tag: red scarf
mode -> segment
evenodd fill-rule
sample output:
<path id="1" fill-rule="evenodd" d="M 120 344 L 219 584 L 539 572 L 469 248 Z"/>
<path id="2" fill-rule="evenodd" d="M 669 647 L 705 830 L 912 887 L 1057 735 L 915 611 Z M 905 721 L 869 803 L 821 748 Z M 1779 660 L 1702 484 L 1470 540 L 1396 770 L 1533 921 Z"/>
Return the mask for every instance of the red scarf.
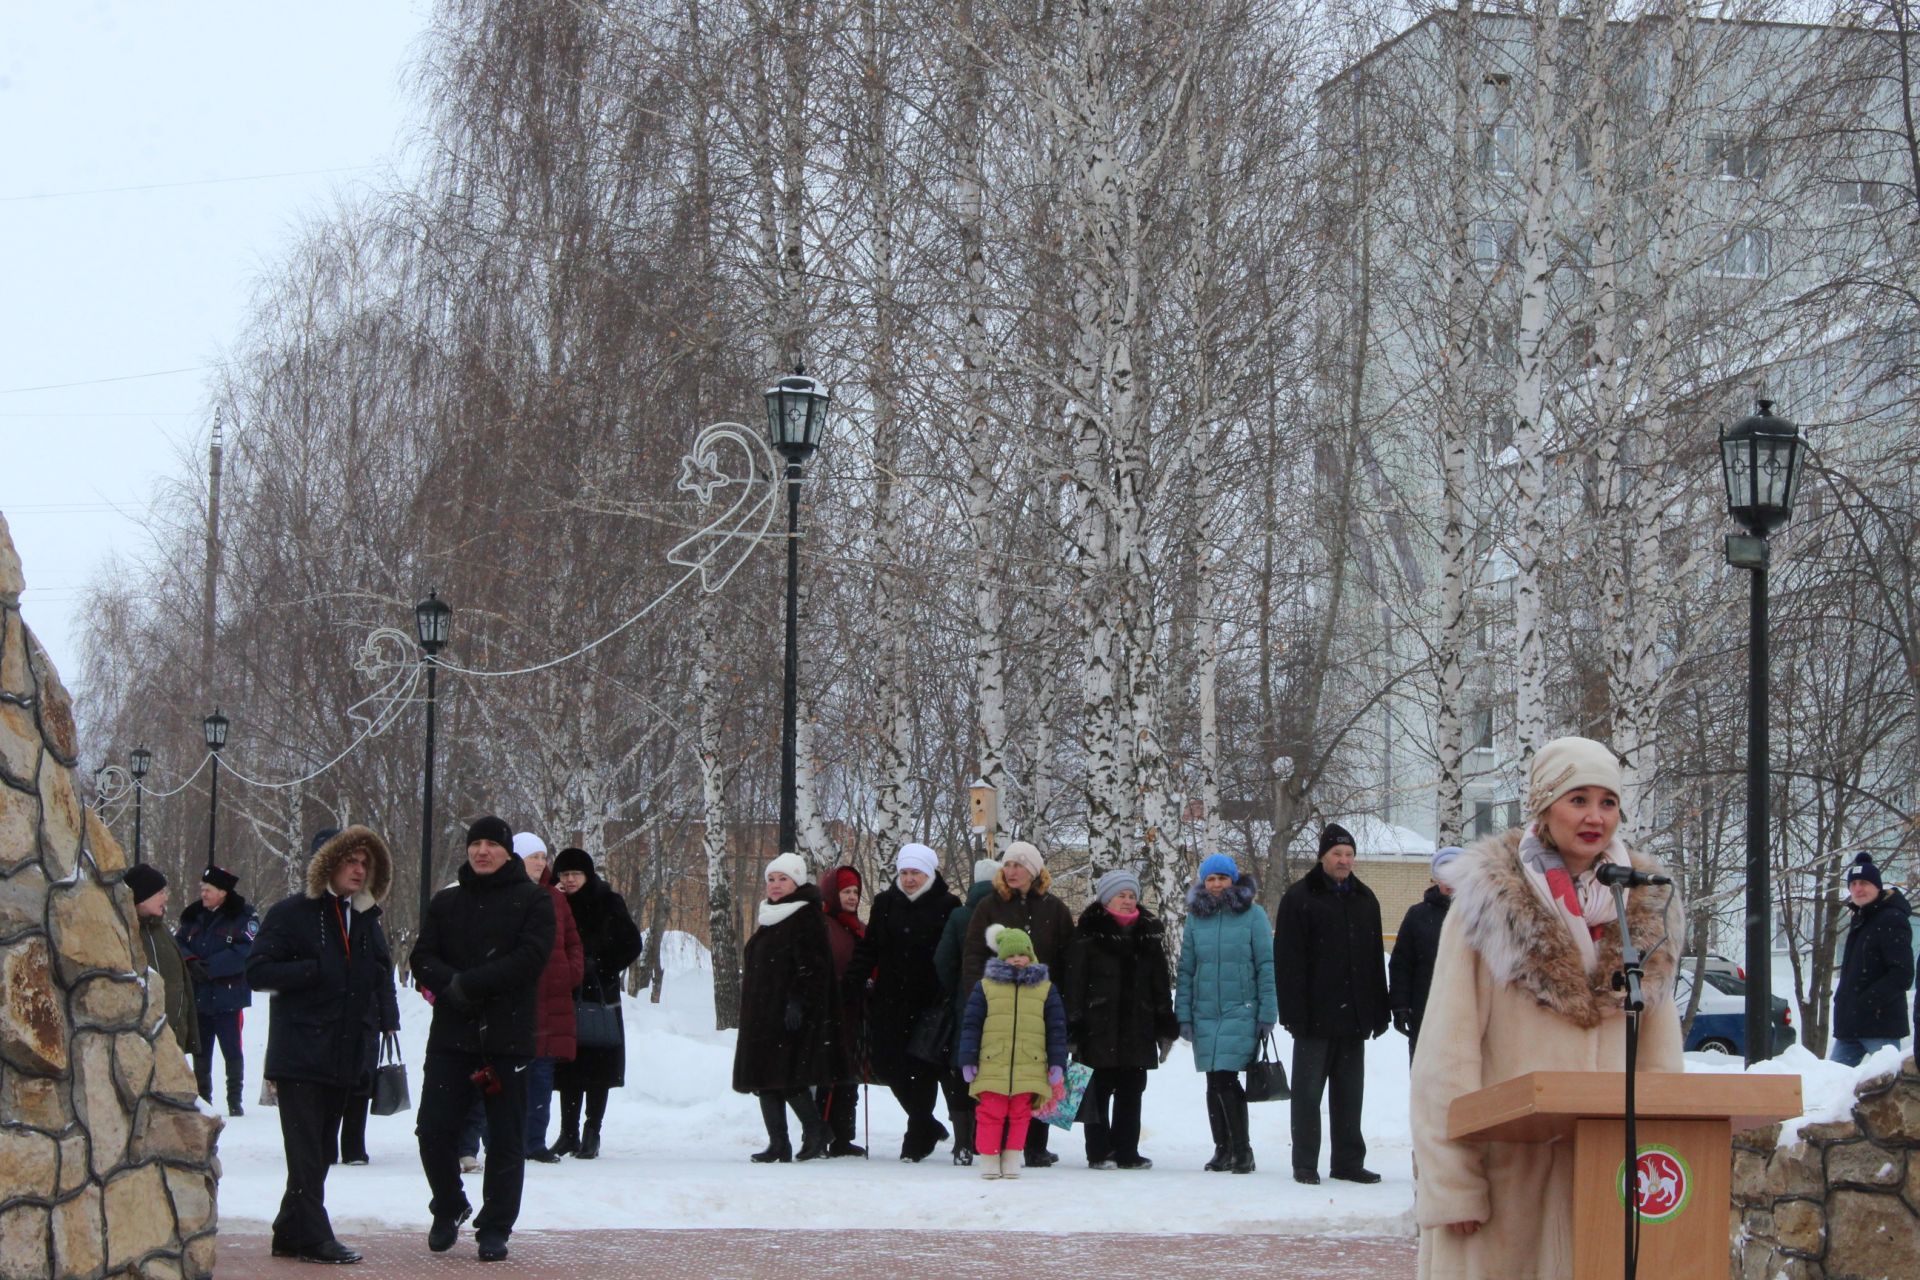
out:
<path id="1" fill-rule="evenodd" d="M 839 925 L 858 938 L 864 938 L 865 927 L 856 912 L 849 912 L 836 907 L 825 911 L 831 921 Z"/>

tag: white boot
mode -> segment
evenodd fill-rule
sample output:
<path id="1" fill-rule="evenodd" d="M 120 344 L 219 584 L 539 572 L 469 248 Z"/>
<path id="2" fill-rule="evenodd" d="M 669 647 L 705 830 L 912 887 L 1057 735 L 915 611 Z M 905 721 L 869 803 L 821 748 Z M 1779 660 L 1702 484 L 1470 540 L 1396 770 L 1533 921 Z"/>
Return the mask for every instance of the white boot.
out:
<path id="1" fill-rule="evenodd" d="M 1019 1179 L 1024 1157 L 1023 1152 L 1017 1149 L 1008 1149 L 1002 1153 L 1002 1166 L 1000 1176 L 1005 1179 Z"/>
<path id="2" fill-rule="evenodd" d="M 979 1165 L 981 1170 L 980 1175 L 983 1179 L 998 1179 L 1001 1175 L 1002 1154 L 996 1153 L 988 1155 L 976 1155 L 976 1161 Z"/>

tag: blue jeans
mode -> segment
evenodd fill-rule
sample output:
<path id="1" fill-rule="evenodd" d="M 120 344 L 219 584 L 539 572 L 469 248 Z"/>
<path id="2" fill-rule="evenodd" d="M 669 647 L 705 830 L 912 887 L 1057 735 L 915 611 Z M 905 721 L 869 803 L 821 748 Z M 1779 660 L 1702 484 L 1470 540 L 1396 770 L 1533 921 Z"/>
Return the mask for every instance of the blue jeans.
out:
<path id="1" fill-rule="evenodd" d="M 1830 1060 L 1851 1067 L 1856 1067 L 1868 1056 L 1885 1047 L 1897 1046 L 1901 1043 L 1899 1039 L 1870 1037 L 1854 1039 L 1837 1038 L 1831 1043 Z"/>
<path id="2" fill-rule="evenodd" d="M 542 1150 L 547 1146 L 545 1135 L 549 1124 L 556 1062 L 553 1057 L 538 1057 L 533 1059 L 527 1073 L 527 1115 L 525 1144 L 528 1151 Z"/>

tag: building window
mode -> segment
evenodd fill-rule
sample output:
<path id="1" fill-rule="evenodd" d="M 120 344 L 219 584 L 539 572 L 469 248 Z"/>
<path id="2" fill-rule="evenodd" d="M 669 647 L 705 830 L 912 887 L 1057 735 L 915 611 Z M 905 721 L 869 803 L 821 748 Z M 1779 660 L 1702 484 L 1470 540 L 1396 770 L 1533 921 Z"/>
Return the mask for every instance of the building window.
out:
<path id="1" fill-rule="evenodd" d="M 1472 334 L 1474 363 L 1487 366 L 1512 368 L 1517 362 L 1517 340 L 1514 322 L 1510 319 L 1483 317 L 1474 319 Z"/>
<path id="2" fill-rule="evenodd" d="M 1507 73 L 1490 72 L 1483 76 L 1480 93 L 1482 113 L 1488 118 L 1496 118 L 1505 112 L 1510 105 L 1512 92 L 1512 77 Z"/>
<path id="3" fill-rule="evenodd" d="M 1723 132 L 1714 132 L 1705 136 L 1707 173 L 1724 180 L 1758 181 L 1766 177 L 1768 170 L 1768 149 L 1764 140 Z"/>
<path id="4" fill-rule="evenodd" d="M 1474 261 L 1484 271 L 1500 264 L 1515 261 L 1518 229 L 1515 222 L 1504 220 L 1477 220 L 1472 225 L 1472 238 Z"/>
<path id="5" fill-rule="evenodd" d="M 1725 246 L 1712 265 L 1715 274 L 1725 277 L 1754 279 L 1767 277 L 1771 270 L 1771 233 L 1763 229 L 1743 228 L 1729 232 Z"/>
<path id="6" fill-rule="evenodd" d="M 1584 127 L 1576 127 L 1571 130 L 1570 143 L 1570 151 L 1573 170 L 1576 174 L 1586 174 L 1591 166 L 1591 145 L 1588 130 Z"/>
<path id="7" fill-rule="evenodd" d="M 1482 172 L 1498 176 L 1513 176 L 1517 171 L 1515 162 L 1518 146 L 1518 127 L 1511 125 L 1492 125 L 1478 128 L 1475 138 L 1475 164 Z"/>
<path id="8" fill-rule="evenodd" d="M 1877 181 L 1861 179 L 1849 179 L 1838 183 L 1838 202 L 1840 208 L 1856 210 L 1873 210 L 1881 208 L 1887 202 L 1886 185 Z"/>
<path id="9" fill-rule="evenodd" d="M 1470 713 L 1468 725 L 1468 750 L 1491 750 L 1493 746 L 1493 712 L 1491 708 L 1481 707 Z"/>
<path id="10" fill-rule="evenodd" d="M 1522 825 L 1521 804 L 1520 800 L 1511 800 L 1504 805 L 1506 816 L 1506 828 L 1515 829 Z"/>
<path id="11" fill-rule="evenodd" d="M 1488 801 L 1475 801 L 1474 806 L 1473 829 L 1476 838 L 1483 838 L 1494 834 L 1495 812 L 1495 805 Z"/>

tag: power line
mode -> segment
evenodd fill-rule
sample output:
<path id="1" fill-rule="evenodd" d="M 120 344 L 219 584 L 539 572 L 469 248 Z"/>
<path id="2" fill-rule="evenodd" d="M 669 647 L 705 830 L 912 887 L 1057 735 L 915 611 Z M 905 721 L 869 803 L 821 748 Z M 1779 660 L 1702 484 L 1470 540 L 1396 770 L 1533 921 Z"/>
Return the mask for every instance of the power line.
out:
<path id="1" fill-rule="evenodd" d="M 0 203 L 5 203 L 139 192 L 310 176 L 314 176 L 367 171 L 379 167 L 374 165 L 353 166 L 167 182 L 103 188 L 34 193 L 0 196 Z"/>
<path id="2" fill-rule="evenodd" d="M 199 372 L 223 366 L 216 364 L 180 368 L 129 375 L 83 380 L 61 383 L 0 389 L 0 395 L 25 393 L 120 382 Z"/>

